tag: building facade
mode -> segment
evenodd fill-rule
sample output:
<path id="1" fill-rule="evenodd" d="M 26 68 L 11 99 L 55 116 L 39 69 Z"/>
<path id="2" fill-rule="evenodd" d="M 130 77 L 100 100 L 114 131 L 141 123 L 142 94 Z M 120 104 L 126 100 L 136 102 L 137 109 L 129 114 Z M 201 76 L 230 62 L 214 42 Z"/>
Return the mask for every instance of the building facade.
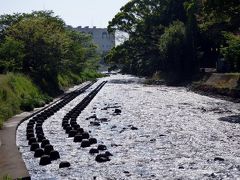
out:
<path id="1" fill-rule="evenodd" d="M 98 28 L 94 26 L 93 28 L 89 28 L 88 26 L 84 27 L 78 26 L 80 27 L 75 28 L 75 30 L 92 35 L 94 41 L 98 46 L 98 50 L 99 52 L 104 54 L 111 50 L 114 46 L 115 48 L 115 35 L 113 34 L 109 34 L 107 30 L 107 28 Z"/>

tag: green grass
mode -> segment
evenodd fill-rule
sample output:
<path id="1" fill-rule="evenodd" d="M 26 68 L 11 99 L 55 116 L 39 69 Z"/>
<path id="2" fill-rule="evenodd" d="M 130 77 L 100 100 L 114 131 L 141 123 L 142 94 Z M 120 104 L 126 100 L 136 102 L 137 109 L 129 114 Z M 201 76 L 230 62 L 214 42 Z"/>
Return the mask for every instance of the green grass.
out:
<path id="1" fill-rule="evenodd" d="M 12 178 L 10 176 L 6 175 L 7 176 L 0 177 L 1 180 L 12 180 Z M 0 79 L 0 81 L 1 81 L 1 80 Z"/>
<path id="2" fill-rule="evenodd" d="M 60 88 L 63 89 L 64 89 L 73 85 L 79 84 L 89 80 L 95 80 L 97 78 L 103 77 L 103 75 L 93 70 L 89 70 L 89 69 L 80 73 L 79 75 L 77 74 L 70 73 L 58 75 L 58 79 Z"/>
<path id="3" fill-rule="evenodd" d="M 27 77 L 21 74 L 16 74 L 11 73 L 4 75 L 0 75 L 0 129 L 2 126 L 4 121 L 16 114 L 22 111 L 29 111 L 33 110 L 34 107 L 39 107 L 45 104 L 49 97 L 41 93 L 37 86 L 33 84 L 31 80 Z"/>

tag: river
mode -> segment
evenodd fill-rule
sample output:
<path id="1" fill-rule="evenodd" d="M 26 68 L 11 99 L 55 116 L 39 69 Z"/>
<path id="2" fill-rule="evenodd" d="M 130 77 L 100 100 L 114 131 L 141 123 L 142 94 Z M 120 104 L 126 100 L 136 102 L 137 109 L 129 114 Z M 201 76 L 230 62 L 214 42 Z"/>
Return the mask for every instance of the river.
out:
<path id="1" fill-rule="evenodd" d="M 212 179 L 236 179 L 240 178 L 240 104 L 200 95 L 190 91 L 183 87 L 151 86 L 142 84 L 143 80 L 129 75 L 112 75 L 112 76 L 100 79 L 87 91 L 76 98 L 47 120 L 43 125 L 45 136 L 49 139 L 55 150 L 59 151 L 61 158 L 46 166 L 39 166 L 39 159 L 34 158 L 33 153 L 29 151 L 29 147 L 26 140 L 26 127 L 27 121 L 21 124 L 17 131 L 17 144 L 28 169 L 32 179 L 108 179 Z M 90 147 L 81 149 L 80 144 L 73 142 L 73 138 L 68 138 L 61 126 L 62 118 L 95 87 L 104 80 L 109 81 L 100 91 L 80 115 L 77 120 L 82 127 L 90 132 L 90 135 L 96 138 L 98 142 L 107 146 L 108 151 L 112 153 L 111 161 L 103 163 L 99 163 L 95 161 L 95 157 L 89 154 Z M 68 160 L 71 164 L 70 168 L 59 169 L 59 162 Z M 118 114 L 114 113 L 115 109 L 120 109 L 122 113 Z M 87 118 L 95 114 L 98 119 Z M 93 125 L 94 120 L 100 123 Z"/>

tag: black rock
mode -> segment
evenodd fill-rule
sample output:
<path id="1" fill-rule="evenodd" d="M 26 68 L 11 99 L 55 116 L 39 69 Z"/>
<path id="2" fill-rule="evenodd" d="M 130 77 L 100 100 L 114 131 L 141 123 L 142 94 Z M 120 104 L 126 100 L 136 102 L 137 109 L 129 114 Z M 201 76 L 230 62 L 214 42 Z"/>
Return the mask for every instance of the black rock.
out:
<path id="1" fill-rule="evenodd" d="M 67 127 L 66 128 L 66 133 L 68 134 L 72 129 L 73 128 L 69 126 Z"/>
<path id="2" fill-rule="evenodd" d="M 101 150 L 106 150 L 108 148 L 104 145 L 98 145 L 98 148 L 96 149 Z"/>
<path id="3" fill-rule="evenodd" d="M 105 154 L 107 156 L 113 156 L 113 154 L 108 151 L 106 151 Z"/>
<path id="4" fill-rule="evenodd" d="M 82 139 L 82 135 L 76 135 L 74 138 L 74 142 L 81 142 L 83 138 Z"/>
<path id="5" fill-rule="evenodd" d="M 41 144 L 41 148 L 44 148 L 47 144 L 51 144 L 50 143 L 48 139 L 44 139 Z"/>
<path id="6" fill-rule="evenodd" d="M 79 124 L 75 124 L 74 126 L 73 124 L 73 128 L 76 130 L 80 128 L 80 125 Z"/>
<path id="7" fill-rule="evenodd" d="M 51 164 L 51 160 L 49 155 L 43 155 L 40 160 L 39 166 L 40 165 L 44 166 L 50 164 Z"/>
<path id="8" fill-rule="evenodd" d="M 37 142 L 36 138 L 35 137 L 31 137 L 29 140 L 28 145 L 31 145 L 32 143 Z"/>
<path id="9" fill-rule="evenodd" d="M 36 142 L 32 143 L 31 146 L 30 151 L 34 151 L 39 148 L 39 144 Z"/>
<path id="10" fill-rule="evenodd" d="M 215 156 L 214 161 L 224 161 L 224 159 L 220 157 L 216 157 Z"/>
<path id="11" fill-rule="evenodd" d="M 45 136 L 41 134 L 39 135 L 38 136 L 38 142 L 42 142 L 42 141 L 47 138 L 43 137 Z"/>
<path id="12" fill-rule="evenodd" d="M 131 130 L 138 130 L 138 128 L 133 126 L 132 125 Z"/>
<path id="13" fill-rule="evenodd" d="M 37 158 L 42 157 L 44 154 L 44 150 L 40 148 L 39 148 L 35 150 L 34 157 Z"/>
<path id="14" fill-rule="evenodd" d="M 70 127 L 70 124 L 65 124 L 64 123 L 63 128 L 65 131 L 67 127 Z"/>
<path id="15" fill-rule="evenodd" d="M 66 161 L 64 161 L 59 164 L 59 168 L 63 168 L 70 167 L 70 163 Z"/>
<path id="16" fill-rule="evenodd" d="M 84 131 L 84 129 L 83 128 L 79 128 L 78 127 L 77 132 L 82 134 Z"/>
<path id="17" fill-rule="evenodd" d="M 109 157 L 107 155 L 103 154 L 98 154 L 100 155 L 97 155 L 95 159 L 96 161 L 101 163 L 104 162 L 110 161 Z"/>
<path id="18" fill-rule="evenodd" d="M 52 145 L 48 144 L 44 147 L 44 152 L 46 155 L 50 155 L 50 152 L 54 150 Z"/>
<path id="19" fill-rule="evenodd" d="M 85 132 L 83 132 L 82 135 L 83 139 L 88 139 L 89 137 L 89 133 Z"/>
<path id="20" fill-rule="evenodd" d="M 54 150 L 50 152 L 50 156 L 51 160 L 56 160 L 60 158 L 59 152 Z"/>
<path id="21" fill-rule="evenodd" d="M 94 121 L 95 122 L 91 122 L 89 123 L 93 126 L 98 126 L 102 125 L 98 122 Z"/>
<path id="22" fill-rule="evenodd" d="M 102 122 L 107 122 L 109 120 L 106 118 L 105 118 L 98 119 Z"/>
<path id="23" fill-rule="evenodd" d="M 89 141 L 90 140 L 83 139 L 81 145 L 81 147 L 86 148 L 84 147 L 89 147 L 91 145 Z"/>
<path id="24" fill-rule="evenodd" d="M 75 130 L 71 130 L 69 133 L 69 137 L 74 137 L 77 133 L 77 131 Z"/>
<path id="25" fill-rule="evenodd" d="M 119 114 L 122 112 L 120 109 L 115 109 L 114 113 Z"/>
<path id="26" fill-rule="evenodd" d="M 32 137 L 34 137 L 34 133 L 27 133 L 27 140 L 28 140 Z"/>
<path id="27" fill-rule="evenodd" d="M 97 139 L 95 138 L 89 138 L 90 145 L 91 144 L 96 144 L 97 143 Z"/>
<path id="28" fill-rule="evenodd" d="M 99 153 L 99 150 L 95 148 L 91 148 L 93 149 L 90 149 L 89 153 L 92 154 Z"/>
<path id="29" fill-rule="evenodd" d="M 28 134 L 34 134 L 34 130 L 32 129 L 27 129 L 26 132 Z"/>

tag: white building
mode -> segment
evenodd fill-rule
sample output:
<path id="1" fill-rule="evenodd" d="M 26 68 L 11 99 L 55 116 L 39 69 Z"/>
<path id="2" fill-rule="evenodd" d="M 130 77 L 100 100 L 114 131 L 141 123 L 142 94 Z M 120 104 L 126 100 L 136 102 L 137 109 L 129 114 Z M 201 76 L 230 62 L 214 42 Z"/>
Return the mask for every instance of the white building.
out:
<path id="1" fill-rule="evenodd" d="M 87 27 L 89 26 L 83 27 L 80 26 L 76 28 L 73 28 L 78 31 L 86 33 L 91 34 L 95 43 L 96 44 L 98 45 L 98 49 L 100 53 L 106 53 L 112 49 L 114 46 L 115 48 L 115 35 L 113 34 L 109 34 L 107 30 L 107 28 L 96 28 L 95 26 L 92 28 Z"/>

